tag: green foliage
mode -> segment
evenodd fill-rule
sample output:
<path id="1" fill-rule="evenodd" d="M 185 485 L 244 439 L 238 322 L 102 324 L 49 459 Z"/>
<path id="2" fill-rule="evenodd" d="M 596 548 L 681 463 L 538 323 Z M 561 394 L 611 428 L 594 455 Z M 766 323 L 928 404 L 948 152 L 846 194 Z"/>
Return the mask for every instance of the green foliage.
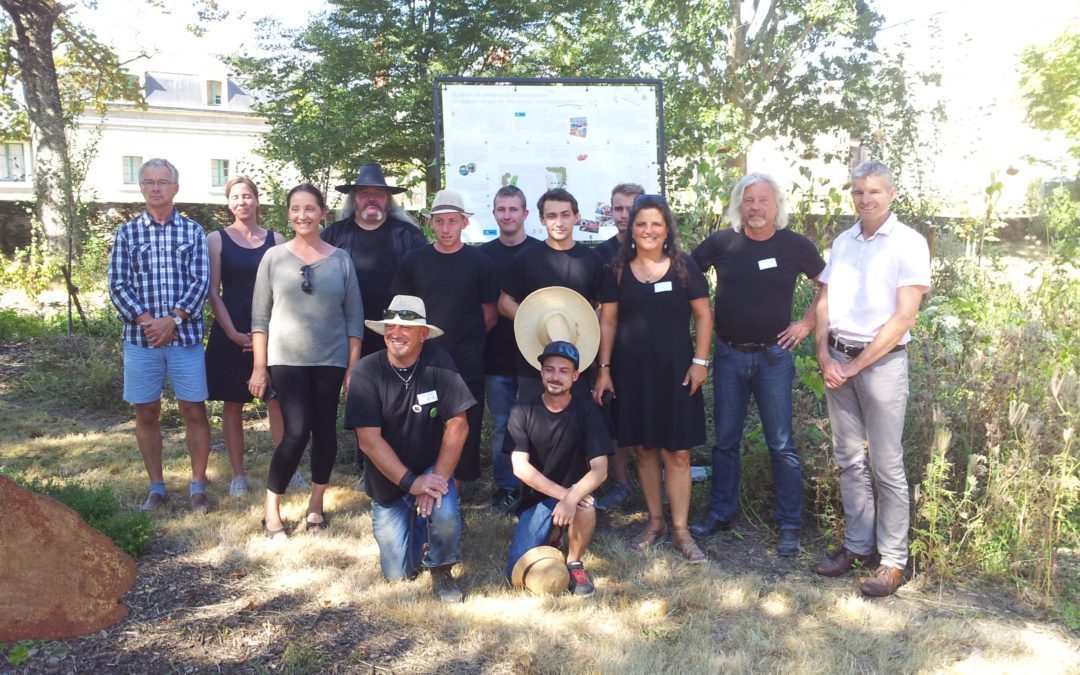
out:
<path id="1" fill-rule="evenodd" d="M 33 228 L 31 235 L 31 242 L 27 247 L 16 250 L 11 259 L 6 259 L 0 254 L 0 287 L 20 289 L 30 301 L 36 302 L 39 297 L 54 281 L 60 275 L 61 263 L 56 256 L 50 253 L 38 228 Z"/>
<path id="2" fill-rule="evenodd" d="M 91 323 L 92 337 L 68 337 L 64 335 L 60 320 L 55 321 L 44 336 L 33 338 L 28 345 L 29 361 L 16 377 L 17 395 L 21 400 L 49 404 L 75 405 L 84 411 L 114 413 L 128 413 L 129 407 L 122 399 L 123 370 L 121 342 L 118 338 L 115 320 L 100 319 Z"/>
<path id="3" fill-rule="evenodd" d="M 17 667 L 26 662 L 31 657 L 29 644 L 24 642 L 13 646 L 8 652 L 6 656 L 7 663 L 12 666 Z"/>
<path id="4" fill-rule="evenodd" d="M 285 31 L 271 22 L 261 24 L 263 56 L 244 55 L 230 61 L 240 77 L 265 97 L 254 109 L 269 120 L 270 130 L 264 137 L 262 152 L 270 160 L 293 163 L 303 178 L 325 189 L 336 172 L 353 176 L 365 161 L 380 161 L 391 175 L 405 176 L 414 170 L 426 173 L 429 188 L 434 186 L 433 83 L 435 76 L 485 76 L 512 73 L 512 63 L 534 48 L 532 37 L 559 28 L 551 21 L 586 5 L 580 0 L 563 0 L 551 3 L 524 3 L 513 0 L 453 1 L 443 3 L 359 0 L 335 0 L 330 11 L 314 16 L 305 30 Z"/>
<path id="5" fill-rule="evenodd" d="M 1071 153 L 1080 159 L 1080 26 L 1072 25 L 1067 28 L 1050 44 L 1042 47 L 1033 46 L 1025 50 L 1021 59 L 1021 87 L 1027 107 L 1027 121 L 1037 128 L 1045 130 L 1061 130 L 1072 142 Z"/>
<path id="6" fill-rule="evenodd" d="M 116 546 L 133 557 L 141 555 L 147 548 L 154 528 L 151 519 L 145 513 L 119 513 L 119 503 L 109 486 L 88 487 L 78 483 L 50 480 L 42 482 L 34 480 L 26 481 L 15 477 L 16 481 L 32 491 L 49 496 L 77 512 L 88 524 L 112 539 Z"/>
<path id="7" fill-rule="evenodd" d="M 1056 188 L 1047 196 L 1040 200 L 1036 220 L 1042 225 L 1051 260 L 1057 267 L 1072 264 L 1080 257 L 1080 201 L 1074 201 L 1069 187 L 1064 185 Z"/>
<path id="8" fill-rule="evenodd" d="M 284 672 L 290 675 L 308 675 L 319 672 L 322 668 L 323 658 L 316 648 L 309 645 L 302 646 L 295 643 L 289 643 L 286 647 L 284 653 Z"/>

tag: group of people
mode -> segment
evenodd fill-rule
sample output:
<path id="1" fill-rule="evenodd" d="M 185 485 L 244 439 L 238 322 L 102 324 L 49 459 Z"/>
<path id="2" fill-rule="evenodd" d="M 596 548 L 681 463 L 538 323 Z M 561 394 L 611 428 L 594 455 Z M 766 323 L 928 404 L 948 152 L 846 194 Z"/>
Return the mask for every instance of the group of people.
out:
<path id="1" fill-rule="evenodd" d="M 344 427 L 354 432 L 383 573 L 387 579 L 409 578 L 430 569 L 434 591 L 445 602 L 463 599 L 450 568 L 461 560 L 460 482 L 480 479 L 481 423 L 486 402 L 491 417 L 492 511 L 519 517 L 505 571 L 514 580 L 536 547 L 565 544 L 569 592 L 585 597 L 595 591 L 582 559 L 594 532 L 597 511 L 620 509 L 632 492 L 629 469 L 632 454 L 649 520 L 629 546 L 642 551 L 667 540 L 666 498 L 672 548 L 691 564 L 707 560 L 697 540 L 732 527 L 739 505 L 739 464 L 749 399 L 755 399 L 772 463 L 779 556 L 799 554 L 803 481 L 792 431 L 793 349 L 813 331 L 824 380 L 846 521 L 844 545 L 813 569 L 835 577 L 881 558 L 859 587 L 866 595 L 890 595 L 902 582 L 907 560 L 909 500 L 901 441 L 907 397 L 907 341 L 931 274 L 926 240 L 890 212 L 897 191 L 887 166 L 869 161 L 852 172 L 852 197 L 860 220 L 836 239 L 827 264 L 811 241 L 788 229 L 784 193 L 770 176 L 751 172 L 735 185 L 728 211 L 731 228 L 712 234 L 687 254 L 681 247 L 674 215 L 665 199 L 629 182 L 615 186 L 610 203 L 618 234 L 594 249 L 573 240 L 580 218 L 577 201 L 565 188 L 548 189 L 535 203 L 548 235 L 543 241 L 526 236 L 528 203 L 513 184 L 497 190 L 492 205 L 500 236 L 476 248 L 461 240 L 471 214 L 458 193 L 440 190 L 427 214 L 435 242 L 429 243 L 392 197 L 402 189 L 388 185 L 379 165 L 365 165 L 354 182 L 336 187 L 348 196 L 342 219 L 319 231 L 328 209 L 321 191 L 305 183 L 290 190 L 284 204 L 295 235 L 288 241 L 258 225 L 258 187 L 242 176 L 225 186 L 234 223 L 209 236 L 172 206 L 180 176 L 169 161 L 152 158 L 139 169 L 146 210 L 118 230 L 109 267 L 110 294 L 124 324 L 124 398 L 135 406 L 137 442 L 152 485 L 142 509 L 157 510 L 168 501 L 161 465 L 160 399 L 165 378 L 170 379 L 184 420 L 191 463 L 190 508 L 204 512 L 210 432 L 204 401 L 224 400 L 223 431 L 233 473 L 230 496 L 244 495 L 242 406 L 254 396 L 267 401 L 275 447 L 266 484 L 263 530 L 272 540 L 287 537 L 279 504 L 311 440 L 311 482 L 305 529 L 318 533 L 330 525 L 322 503 L 337 453 L 337 404 L 345 386 Z M 690 449 L 706 442 L 703 386 L 712 366 L 715 438 L 708 511 L 690 524 Z M 799 319 L 792 321 L 796 283 L 804 274 L 818 289 Z M 216 318 L 204 356 L 202 306 L 208 296 Z M 704 272 L 715 271 L 714 304 Z"/>

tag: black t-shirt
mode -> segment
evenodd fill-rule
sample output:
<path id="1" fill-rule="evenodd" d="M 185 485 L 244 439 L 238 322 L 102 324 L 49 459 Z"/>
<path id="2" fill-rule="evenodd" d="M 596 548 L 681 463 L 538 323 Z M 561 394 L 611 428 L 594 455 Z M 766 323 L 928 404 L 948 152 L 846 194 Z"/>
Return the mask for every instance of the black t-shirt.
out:
<path id="1" fill-rule="evenodd" d="M 444 348 L 451 355 L 462 377 L 469 381 L 483 379 L 485 331 L 482 304 L 497 303 L 499 291 L 491 259 L 475 248 L 466 245 L 454 253 L 441 253 L 430 244 L 408 253 L 399 266 L 391 288 L 391 296 L 399 294 L 416 295 L 424 300 L 428 322 L 441 328 L 445 334 L 427 342 Z"/>
<path id="2" fill-rule="evenodd" d="M 515 356 L 517 350 L 512 321 L 500 315 L 495 326 L 486 336 L 484 358 L 484 375 L 517 375 Z M 518 252 L 542 242 L 532 237 L 526 237 L 522 242 L 514 246 L 507 246 L 498 239 L 487 242 L 479 247 L 481 251 L 493 260 L 496 281 L 500 289 L 504 287 L 509 277 L 513 258 Z"/>
<path id="3" fill-rule="evenodd" d="M 545 244 L 538 246 L 531 246 L 515 255 L 511 265 L 511 272 L 501 289 L 519 303 L 535 290 L 560 285 L 575 291 L 595 305 L 603 270 L 603 263 L 597 254 L 585 245 L 577 244 L 568 250 L 556 250 Z M 529 377 L 539 377 L 538 370 L 526 361 L 519 351 L 515 349 L 519 375 Z"/>
<path id="4" fill-rule="evenodd" d="M 805 237 L 789 230 L 778 230 L 766 241 L 756 241 L 739 232 L 729 229 L 709 235 L 693 252 L 692 256 L 703 272 L 711 265 L 716 271 L 715 327 L 719 337 L 730 342 L 743 343 L 765 343 L 773 340 L 791 323 L 794 288 L 800 272 L 813 280 L 823 271 L 825 263 L 813 243 Z"/>
<path id="5" fill-rule="evenodd" d="M 434 465 L 440 450 L 445 422 L 477 403 L 447 353 L 436 346 L 426 345 L 410 373 L 401 375 L 410 381 L 407 388 L 390 362 L 384 350 L 363 358 L 352 368 L 345 407 L 344 428 L 379 427 L 383 437 L 404 465 L 418 475 Z M 372 461 L 368 461 L 366 492 L 377 503 L 386 504 L 404 494 L 394 481 L 382 474 Z"/>
<path id="6" fill-rule="evenodd" d="M 383 311 L 389 304 L 391 298 L 390 287 L 398 266 L 392 236 L 392 229 L 389 223 L 384 224 L 373 230 L 367 230 L 357 226 L 353 234 L 352 247 L 349 252 L 355 267 L 365 314 L 364 318 L 368 320 L 381 320 Z M 362 351 L 363 355 L 372 354 L 385 348 L 384 337 L 365 327 Z"/>
<path id="7" fill-rule="evenodd" d="M 618 235 L 616 235 L 598 245 L 593 250 L 601 259 L 605 268 L 610 267 L 612 263 L 617 255 L 621 245 Z"/>
<path id="8" fill-rule="evenodd" d="M 575 391 L 568 406 L 560 413 L 553 413 L 545 406 L 541 393 L 515 404 L 510 413 L 507 430 L 514 443 L 504 444 L 503 451 L 508 454 L 517 451 L 528 453 L 530 463 L 547 478 L 564 487 L 570 487 L 588 472 L 591 459 L 612 454 L 612 442 L 599 408 L 585 396 L 579 396 Z M 543 499 L 544 495 L 523 484 L 518 514 Z"/>

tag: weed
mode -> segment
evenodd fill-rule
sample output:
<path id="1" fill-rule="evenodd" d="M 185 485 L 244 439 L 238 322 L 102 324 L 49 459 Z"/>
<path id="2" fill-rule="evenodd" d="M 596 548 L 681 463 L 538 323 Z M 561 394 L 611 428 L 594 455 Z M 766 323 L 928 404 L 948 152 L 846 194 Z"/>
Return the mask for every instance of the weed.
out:
<path id="1" fill-rule="evenodd" d="M 284 653 L 284 672 L 290 675 L 307 675 L 319 672 L 322 666 L 322 657 L 316 649 L 310 646 L 300 646 L 295 643 L 291 643 L 286 646 Z"/>

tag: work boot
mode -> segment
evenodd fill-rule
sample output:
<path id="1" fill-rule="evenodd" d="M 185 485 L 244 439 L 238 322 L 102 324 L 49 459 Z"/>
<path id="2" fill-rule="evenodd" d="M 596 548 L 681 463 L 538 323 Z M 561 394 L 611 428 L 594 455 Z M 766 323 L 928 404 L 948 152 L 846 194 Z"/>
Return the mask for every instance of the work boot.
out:
<path id="1" fill-rule="evenodd" d="M 442 602 L 447 603 L 460 603 L 463 599 L 463 593 L 457 584 L 452 574 L 452 566 L 447 565 L 434 568 L 431 571 L 433 590 Z"/>

